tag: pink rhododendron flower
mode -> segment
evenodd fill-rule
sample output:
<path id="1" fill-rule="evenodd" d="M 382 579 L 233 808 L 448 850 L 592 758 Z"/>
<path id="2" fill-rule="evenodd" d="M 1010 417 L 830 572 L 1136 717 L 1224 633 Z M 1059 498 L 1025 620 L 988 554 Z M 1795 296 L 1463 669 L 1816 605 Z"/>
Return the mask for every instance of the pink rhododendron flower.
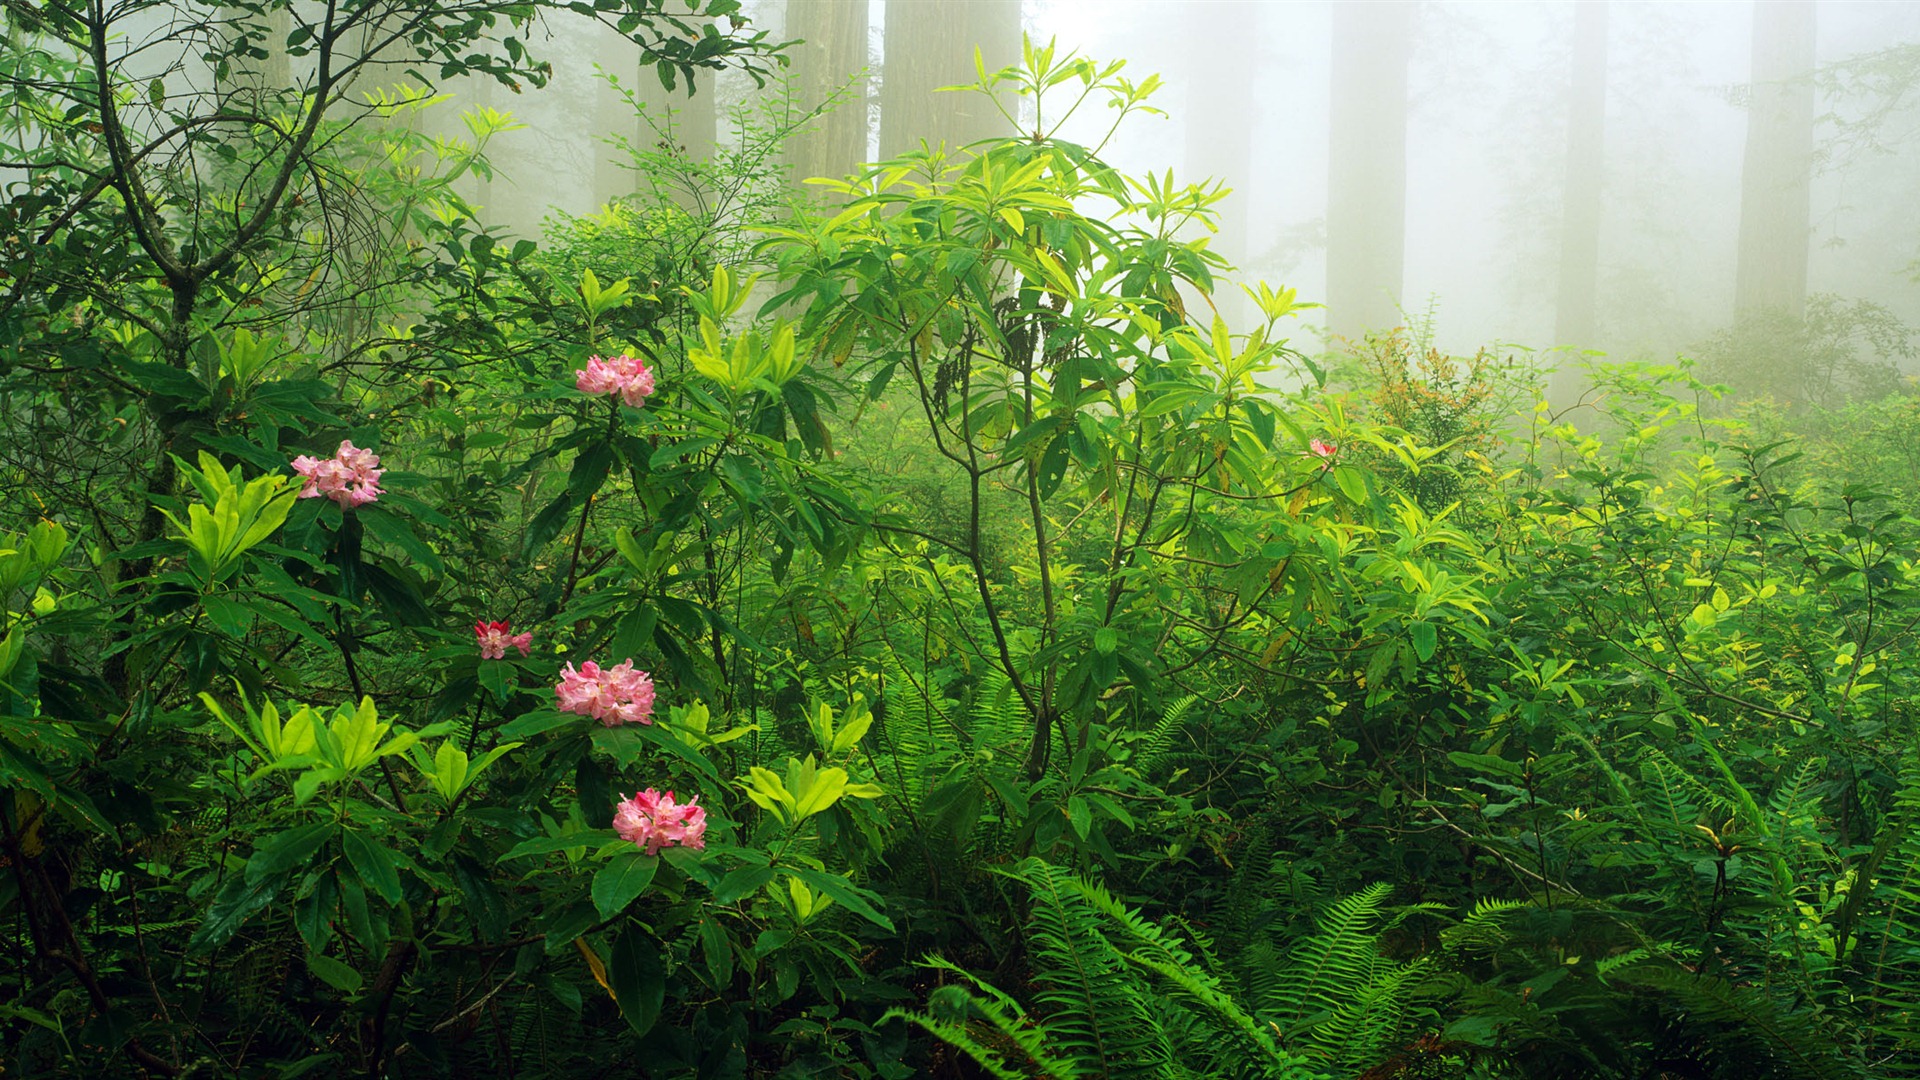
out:
<path id="1" fill-rule="evenodd" d="M 577 389 L 590 394 L 618 394 L 626 405 L 637 408 L 643 406 L 646 398 L 656 391 L 654 372 L 642 360 L 624 354 L 615 358 L 605 359 L 598 356 L 589 357 L 586 368 L 575 371 Z"/>
<path id="2" fill-rule="evenodd" d="M 350 441 L 343 441 L 332 458 L 318 459 L 308 455 L 300 455 L 293 460 L 292 468 L 306 480 L 298 497 L 307 498 L 323 496 L 335 500 L 342 508 L 349 509 L 375 501 L 384 491 L 378 487 L 378 481 L 385 470 L 379 468 L 379 457 L 369 450 L 354 447 Z"/>
<path id="3" fill-rule="evenodd" d="M 1337 452 L 1337 445 L 1318 438 L 1310 439 L 1309 447 L 1312 454 L 1322 458 L 1332 458 Z"/>
<path id="4" fill-rule="evenodd" d="M 503 659 L 508 646 L 517 648 L 524 657 L 530 653 L 532 634 L 528 632 L 517 635 L 510 635 L 510 623 L 506 621 L 476 622 L 474 628 L 482 659 Z"/>
<path id="5" fill-rule="evenodd" d="M 610 727 L 628 723 L 650 723 L 655 699 L 655 687 L 648 673 L 635 670 L 630 659 L 610 668 L 602 668 L 592 660 L 581 664 L 577 671 L 571 663 L 565 665 L 555 691 L 561 711 L 589 716 Z"/>
<path id="6" fill-rule="evenodd" d="M 677 804 L 672 790 L 662 794 L 651 788 L 624 799 L 617 807 L 612 826 L 622 838 L 639 846 L 649 855 L 656 855 L 664 847 L 677 846 L 698 850 L 703 849 L 707 820 L 706 810 L 697 805 L 697 796 L 689 798 L 685 804 Z"/>

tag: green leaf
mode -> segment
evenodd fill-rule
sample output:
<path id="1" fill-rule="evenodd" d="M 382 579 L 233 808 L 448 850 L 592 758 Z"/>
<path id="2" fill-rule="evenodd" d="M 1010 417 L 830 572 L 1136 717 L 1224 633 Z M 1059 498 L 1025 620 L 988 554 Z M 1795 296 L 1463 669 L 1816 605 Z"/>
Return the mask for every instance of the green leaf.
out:
<path id="1" fill-rule="evenodd" d="M 716 918 L 702 919 L 699 933 L 703 957 L 706 964 L 711 986 L 717 991 L 724 992 L 731 982 L 733 953 L 726 931 Z"/>
<path id="2" fill-rule="evenodd" d="M 1058 489 L 1063 479 L 1070 460 L 1068 439 L 1063 436 L 1054 439 L 1040 459 L 1037 474 L 1037 494 L 1042 501 L 1050 499 Z"/>
<path id="3" fill-rule="evenodd" d="M 533 855 L 598 847 L 617 838 L 617 834 L 612 829 L 588 829 L 556 836 L 539 837 L 525 841 L 513 847 L 500 857 L 498 863 Z"/>
<path id="4" fill-rule="evenodd" d="M 334 826 L 330 823 L 298 826 L 273 835 L 257 845 L 246 866 L 245 876 L 248 883 L 258 883 L 306 862 L 320 849 L 333 832 Z"/>
<path id="5" fill-rule="evenodd" d="M 1347 499 L 1358 505 L 1364 506 L 1369 503 L 1365 474 L 1359 469 L 1350 466 L 1338 465 L 1331 470 L 1332 476 L 1338 488 Z"/>
<path id="6" fill-rule="evenodd" d="M 244 875 L 235 875 L 229 879 L 208 909 L 205 920 L 189 942 L 189 950 L 198 953 L 209 951 L 227 942 L 249 916 L 265 907 L 272 901 L 278 889 L 278 880 L 271 878 L 251 883 Z"/>
<path id="7" fill-rule="evenodd" d="M 591 895 L 596 908 L 603 919 L 610 919 L 622 911 L 645 890 L 655 875 L 659 860 L 638 850 L 621 852 L 596 873 L 591 886 Z"/>
<path id="8" fill-rule="evenodd" d="M 206 595 L 201 598 L 202 609 L 214 626 L 230 637 L 243 638 L 251 626 L 255 612 L 251 604 L 226 596 Z"/>
<path id="9" fill-rule="evenodd" d="M 527 527 L 522 559 L 530 559 L 556 537 L 566 525 L 575 504 L 570 491 L 563 491 L 537 515 Z"/>
<path id="10" fill-rule="evenodd" d="M 748 866 L 737 868 L 730 872 L 713 888 L 714 903 L 725 905 L 734 903 L 757 892 L 773 879 L 774 871 L 769 867 Z"/>
<path id="11" fill-rule="evenodd" d="M 507 701 L 513 682 L 514 668 L 512 664 L 503 660 L 482 660 L 478 666 L 476 674 L 478 683 L 486 689 L 496 702 L 503 704 Z"/>
<path id="12" fill-rule="evenodd" d="M 622 1014 L 637 1035 L 645 1035 L 659 1019 L 665 992 L 665 970 L 659 952 L 642 927 L 630 926 L 614 943 L 607 964 L 609 982 Z"/>
<path id="13" fill-rule="evenodd" d="M 825 894 L 850 911 L 890 932 L 894 931 L 894 925 L 876 906 L 880 901 L 878 896 L 854 885 L 845 878 L 838 875 L 803 867 L 797 868 L 782 867 L 782 872 L 798 878 L 815 890 Z"/>
<path id="14" fill-rule="evenodd" d="M 1083 841 L 1089 838 L 1091 831 L 1091 814 L 1089 806 L 1081 796 L 1077 794 L 1070 797 L 1066 808 L 1068 817 L 1076 835 Z"/>
<path id="15" fill-rule="evenodd" d="M 1492 775 L 1517 779 L 1524 777 L 1524 769 L 1521 764 L 1496 755 L 1459 752 L 1450 752 L 1447 757 L 1455 765 L 1461 768 Z"/>
<path id="16" fill-rule="evenodd" d="M 1423 620 L 1410 625 L 1409 630 L 1416 654 L 1422 663 L 1431 659 L 1436 649 L 1437 641 L 1436 627 L 1431 623 Z"/>
<path id="17" fill-rule="evenodd" d="M 609 442 L 595 442 L 582 450 L 574 460 L 568 479 L 568 491 L 576 506 L 596 494 L 607 478 L 615 458 L 614 448 Z"/>
<path id="18" fill-rule="evenodd" d="M 580 724 L 586 721 L 578 715 L 561 713 L 555 708 L 546 707 L 532 710 L 503 725 L 497 733 L 502 739 L 517 740 L 551 730 Z"/>
<path id="19" fill-rule="evenodd" d="M 594 907 L 585 901 L 580 901 L 555 910 L 539 923 L 539 928 L 544 937 L 544 950 L 548 956 L 555 955 L 601 920 Z"/>
<path id="20" fill-rule="evenodd" d="M 439 573 L 444 571 L 444 566 L 438 554 L 416 536 L 409 522 L 376 503 L 359 509 L 356 513 L 368 536 L 397 548 L 415 563 Z"/>
<path id="21" fill-rule="evenodd" d="M 358 970 L 343 962 L 323 954 L 309 952 L 307 956 L 307 964 L 312 973 L 330 986 L 347 993 L 357 993 L 364 982 Z"/>
<path id="22" fill-rule="evenodd" d="M 348 860 L 363 882 L 389 903 L 399 903 L 403 896 L 400 879 L 391 853 L 383 846 L 378 844 L 360 832 L 350 830 L 343 833 L 343 847 Z"/>

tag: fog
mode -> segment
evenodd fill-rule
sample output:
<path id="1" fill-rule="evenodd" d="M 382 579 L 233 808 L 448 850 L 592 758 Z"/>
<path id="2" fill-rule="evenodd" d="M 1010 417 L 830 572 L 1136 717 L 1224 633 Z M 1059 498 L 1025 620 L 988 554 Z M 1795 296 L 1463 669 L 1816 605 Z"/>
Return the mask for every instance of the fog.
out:
<path id="1" fill-rule="evenodd" d="M 1331 306 L 1307 320 L 1347 336 L 1406 322 L 1444 349 L 1575 347 L 1623 358 L 1670 358 L 1727 331 L 1739 307 L 1800 317 L 1807 295 L 1878 304 L 1907 324 L 1920 323 L 1914 264 L 1920 256 L 1920 135 L 1907 85 L 1920 77 L 1920 5 L 1858 2 L 1605 3 L 1296 3 L 1207 0 L 767 0 L 746 9 L 756 27 L 812 41 L 794 47 L 793 105 L 802 112 L 839 87 L 854 98 L 788 154 L 798 171 L 832 171 L 928 139 L 990 136 L 998 118 L 930 87 L 971 77 L 961 43 L 982 43 L 989 63 L 1013 61 L 1014 28 L 1099 58 L 1126 58 L 1130 74 L 1160 73 L 1168 83 L 1155 102 L 1167 115 L 1132 122 L 1107 149 L 1121 168 L 1222 180 L 1233 188 L 1215 244 L 1251 277 L 1291 286 Z M 734 138 L 726 112 L 774 94 L 733 72 L 692 97 L 666 93 L 603 32 L 581 20 L 552 20 L 546 49 L 558 71 L 550 88 L 518 94 L 473 79 L 457 101 L 509 111 L 526 126 L 494 140 L 495 179 L 467 192 L 496 220 L 532 235 L 550 210 L 583 215 L 636 184 L 602 138 L 654 139 L 595 71 L 597 64 L 659 107 L 683 108 L 679 137 L 695 150 Z M 1575 107 L 1576 25 L 1585 33 L 1583 106 Z M 1105 117 L 1089 114 L 1067 137 L 1097 138 Z M 1858 62 L 1880 53 L 1877 77 Z M 861 51 L 871 78 L 856 80 Z"/>

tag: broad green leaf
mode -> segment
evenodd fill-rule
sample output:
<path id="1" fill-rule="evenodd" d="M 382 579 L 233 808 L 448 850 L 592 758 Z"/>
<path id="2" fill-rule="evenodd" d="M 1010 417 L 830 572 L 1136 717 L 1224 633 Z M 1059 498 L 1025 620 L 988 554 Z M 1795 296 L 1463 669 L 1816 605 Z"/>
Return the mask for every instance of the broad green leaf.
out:
<path id="1" fill-rule="evenodd" d="M 866 890 L 858 888 L 845 878 L 835 874 L 803 867 L 794 868 L 782 867 L 782 872 L 800 879 L 816 891 L 824 894 L 854 913 L 888 931 L 893 933 L 894 925 L 879 909 L 880 899 Z"/>
<path id="2" fill-rule="evenodd" d="M 358 971 L 346 963 L 323 954 L 308 952 L 307 963 L 310 971 L 327 984 L 346 993 L 357 993 L 364 982 Z"/>
<path id="3" fill-rule="evenodd" d="M 757 892 L 773 879 L 774 871 L 769 867 L 747 866 L 733 869 L 713 888 L 714 903 L 725 905 L 734 903 Z"/>
<path id="4" fill-rule="evenodd" d="M 316 823 L 297 826 L 274 834 L 257 844 L 246 866 L 246 877 L 249 882 L 256 883 L 285 872 L 311 859 L 332 835 L 335 826 L 330 823 Z"/>
<path id="5" fill-rule="evenodd" d="M 591 887 L 591 895 L 596 908 L 603 919 L 610 919 L 622 911 L 645 890 L 655 875 L 660 860 L 636 849 L 619 853 L 595 874 Z"/>
<path id="6" fill-rule="evenodd" d="M 358 831 L 348 830 L 343 835 L 343 848 L 348 860 L 363 882 L 389 903 L 399 903 L 403 896 L 400 880 L 393 856 L 387 848 Z"/>
<path id="7" fill-rule="evenodd" d="M 629 926 L 615 941 L 606 965 L 613 994 L 622 1014 L 636 1034 L 643 1035 L 650 1031 L 659 1018 L 665 996 L 665 968 L 658 949 L 646 930 L 638 926 Z"/>
<path id="8" fill-rule="evenodd" d="M 611 829 L 590 829 L 554 836 L 538 837 L 521 842 L 502 855 L 497 862 L 503 862 L 529 856 L 598 848 L 618 838 L 617 834 Z"/>
<path id="9" fill-rule="evenodd" d="M 1423 620 L 1413 623 L 1409 627 L 1410 636 L 1419 660 L 1425 662 L 1431 659 L 1437 647 L 1437 632 L 1434 624 Z"/>

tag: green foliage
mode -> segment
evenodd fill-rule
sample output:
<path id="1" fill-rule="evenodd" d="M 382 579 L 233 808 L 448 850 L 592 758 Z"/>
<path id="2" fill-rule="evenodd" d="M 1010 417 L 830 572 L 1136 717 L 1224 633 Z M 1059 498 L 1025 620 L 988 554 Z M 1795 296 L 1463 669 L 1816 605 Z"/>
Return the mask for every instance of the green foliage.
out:
<path id="1" fill-rule="evenodd" d="M 1099 885 L 1033 858 L 1007 873 L 1029 892 L 1028 943 L 1035 974 L 1034 1015 L 1006 994 L 971 976 L 965 978 L 981 995 L 955 985 L 938 990 L 928 1013 L 899 1013 L 974 1059 L 995 1076 L 1038 1075 L 1065 1078 L 1090 1076 L 1310 1078 L 1317 1075 L 1301 1059 L 1283 1050 L 1268 1027 L 1233 1000 L 1222 982 L 1199 965 L 1186 943 L 1121 903 Z M 934 962 L 937 969 L 954 970 L 950 964 Z"/>
<path id="2" fill-rule="evenodd" d="M 796 198 L 780 177 L 780 124 L 743 117 L 740 148 L 706 163 L 632 146 L 636 195 L 511 243 L 453 193 L 511 117 L 475 112 L 467 140 L 429 140 L 408 122 L 434 100 L 416 87 L 375 91 L 359 118 L 336 71 L 265 87 L 256 55 L 347 49 L 370 8 L 319 14 L 278 2 L 231 4 L 161 36 L 272 125 L 247 123 L 166 77 L 134 83 L 114 30 L 46 5 L 10 4 L 0 141 L 51 155 L 7 188 L 0 345 L 6 531 L 0 539 L 0 909 L 5 1067 L 22 1075 L 524 1076 L 837 1077 L 1731 1077 L 1914 1076 L 1920 959 L 1920 746 L 1913 738 L 1920 534 L 1904 397 L 1785 416 L 1724 411 L 1690 365 L 1598 369 L 1590 401 L 1562 416 L 1532 398 L 1524 367 L 1377 339 L 1332 382 L 1284 336 L 1295 293 L 1248 282 L 1254 325 L 1232 327 L 1213 308 L 1234 273 L 1203 240 L 1222 189 L 1122 173 L 1057 126 L 1082 105 L 1141 114 L 1157 82 L 1040 45 L 973 87 L 1034 126 L 965 150 L 926 148 Z M 546 70 L 512 34 L 543 6 L 398 4 L 383 23 L 412 62 L 537 84 Z M 651 3 L 596 6 L 667 77 L 768 56 L 718 2 L 682 19 Z M 373 501 L 327 498 L 319 464 L 350 441 L 384 465 Z M 85 67 L 101 32 L 111 46 L 104 86 Z M 144 154 L 123 131 L 180 129 Z"/>
<path id="3" fill-rule="evenodd" d="M 1771 399 L 1779 405 L 1794 410 L 1837 407 L 1850 398 L 1879 399 L 1900 390 L 1902 363 L 1915 357 L 1914 331 L 1884 306 L 1865 300 L 1848 300 L 1830 293 L 1809 296 L 1804 315 L 1795 317 L 1782 312 L 1753 313 L 1701 345 L 1698 352 L 1707 373 L 1736 387 L 1744 396 Z"/>

